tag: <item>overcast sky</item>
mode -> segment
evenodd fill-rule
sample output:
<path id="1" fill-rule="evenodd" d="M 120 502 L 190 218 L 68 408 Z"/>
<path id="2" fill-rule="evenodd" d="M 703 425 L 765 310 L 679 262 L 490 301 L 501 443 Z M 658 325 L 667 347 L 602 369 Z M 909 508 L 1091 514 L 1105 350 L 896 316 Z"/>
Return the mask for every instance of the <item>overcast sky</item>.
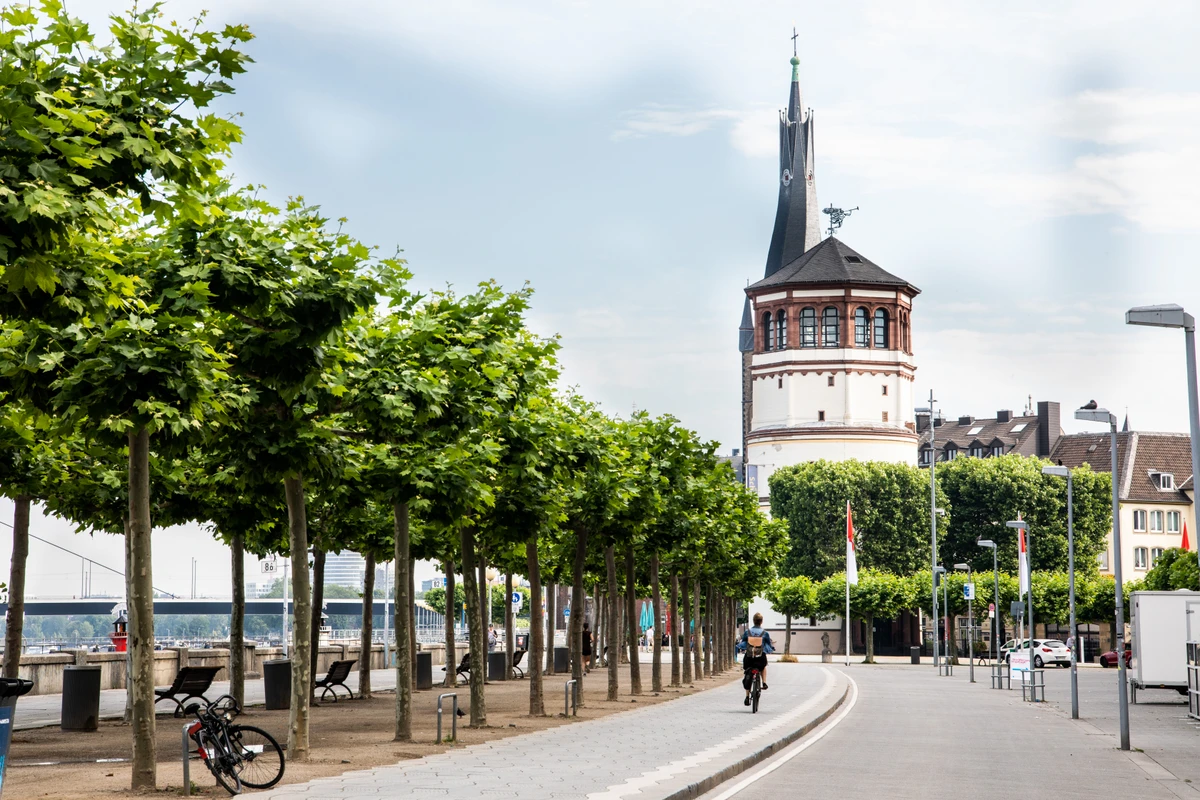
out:
<path id="1" fill-rule="evenodd" d="M 1048 398 L 1070 408 L 1094 398 L 1144 430 L 1187 430 L 1182 336 L 1175 332 L 1126 328 L 1121 315 L 1131 305 L 1165 301 L 1200 307 L 1200 272 L 1193 267 L 1200 233 L 1200 62 L 1195 57 L 1200 11 L 1189 2 L 1014 2 L 991 8 L 955 2 L 537 2 L 310 0 L 172 0 L 165 13 L 180 20 L 208 7 L 213 23 L 248 22 L 255 63 L 220 109 L 241 112 L 246 136 L 232 163 L 240 181 L 266 184 L 269 197 L 302 194 L 385 252 L 401 246 L 420 286 L 467 286 L 491 277 L 514 289 L 527 281 L 536 289 L 532 326 L 563 337 L 564 380 L 617 414 L 636 407 L 674 415 L 729 452 L 739 437 L 737 332 L 746 281 L 762 277 L 776 203 L 777 111 L 787 100 L 792 25 L 798 27 L 803 99 L 815 112 L 817 193 L 822 206 L 860 207 L 838 235 L 855 249 L 921 288 L 913 313 L 918 398 L 934 390 L 947 414 L 985 416 Z M 192 556 L 201 559 L 201 592 L 228 593 L 227 552 L 199 530 L 156 533 L 155 584 L 187 590 Z M 77 593 L 79 560 L 32 545 L 30 594 Z M 91 541 L 37 518 L 33 531 L 121 567 L 121 548 L 105 536 Z M 73 0 L 67 6 L 97 25 L 125 0 Z"/>

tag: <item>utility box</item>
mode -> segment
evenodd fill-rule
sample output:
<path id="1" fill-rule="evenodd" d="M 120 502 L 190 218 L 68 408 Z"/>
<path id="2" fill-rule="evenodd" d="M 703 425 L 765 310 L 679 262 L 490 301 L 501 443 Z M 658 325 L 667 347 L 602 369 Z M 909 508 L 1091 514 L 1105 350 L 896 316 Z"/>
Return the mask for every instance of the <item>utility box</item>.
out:
<path id="1" fill-rule="evenodd" d="M 1182 590 L 1171 592 L 1153 591 L 1135 592 L 1130 595 L 1132 632 L 1131 638 L 1133 659 L 1130 673 L 1131 701 L 1136 702 L 1137 689 L 1157 688 L 1172 689 L 1186 695 L 1188 685 L 1187 662 L 1187 642 L 1200 640 L 1200 592 Z M 1118 654 L 1118 662 L 1122 661 L 1122 654 Z"/>

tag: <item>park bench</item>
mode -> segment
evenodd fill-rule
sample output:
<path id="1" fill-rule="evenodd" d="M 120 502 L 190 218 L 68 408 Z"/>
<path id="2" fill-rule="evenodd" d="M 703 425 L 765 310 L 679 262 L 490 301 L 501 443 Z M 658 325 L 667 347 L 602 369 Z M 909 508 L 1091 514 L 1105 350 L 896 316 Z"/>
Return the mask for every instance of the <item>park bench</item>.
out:
<path id="1" fill-rule="evenodd" d="M 523 669 L 519 666 L 527 651 L 523 650 L 514 651 L 512 669 L 514 673 L 517 673 L 518 677 L 522 679 L 526 677 Z"/>
<path id="2" fill-rule="evenodd" d="M 455 671 L 456 675 L 456 686 L 460 677 L 469 681 L 470 675 L 469 652 L 463 654 L 463 656 Z M 447 667 L 443 667 L 441 671 L 446 672 Z"/>
<path id="3" fill-rule="evenodd" d="M 320 700 L 325 700 L 327 694 L 331 694 L 335 703 L 339 699 L 335 687 L 341 687 L 347 691 L 351 700 L 354 696 L 352 690 L 344 683 L 351 671 L 352 666 L 356 663 L 357 659 L 333 661 L 326 675 L 314 683 L 315 689 L 322 689 Z"/>
<path id="4" fill-rule="evenodd" d="M 185 712 L 184 704 L 187 700 L 195 698 L 203 700 L 206 704 L 210 702 L 204 695 L 211 686 L 216 675 L 223 667 L 192 667 L 188 666 L 180 669 L 170 687 L 162 690 L 155 689 L 155 703 L 165 699 L 169 700 L 175 703 L 174 717 L 183 717 Z"/>

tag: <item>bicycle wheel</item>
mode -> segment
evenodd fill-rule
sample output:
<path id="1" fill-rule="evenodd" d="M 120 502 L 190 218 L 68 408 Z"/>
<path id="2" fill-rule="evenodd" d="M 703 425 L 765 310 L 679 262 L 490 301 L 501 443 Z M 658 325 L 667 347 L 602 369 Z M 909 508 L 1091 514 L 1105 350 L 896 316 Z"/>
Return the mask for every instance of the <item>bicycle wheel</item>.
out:
<path id="1" fill-rule="evenodd" d="M 757 713 L 761 691 L 761 673 L 755 672 L 753 679 L 752 690 L 751 694 L 752 700 L 752 713 Z"/>
<path id="2" fill-rule="evenodd" d="M 205 756 L 203 760 L 205 765 L 218 783 L 232 795 L 238 795 L 241 790 L 241 784 L 237 774 L 228 768 L 228 764 L 232 761 L 227 752 L 209 736 L 205 735 L 205 731 L 201 730 L 196 738 L 198 746 L 203 749 Z"/>
<path id="3" fill-rule="evenodd" d="M 283 777 L 285 765 L 283 750 L 270 734 L 256 727 L 235 725 L 230 728 L 230 740 L 240 760 L 238 769 L 241 784 L 247 787 L 258 789 L 268 788 L 274 785 Z"/>

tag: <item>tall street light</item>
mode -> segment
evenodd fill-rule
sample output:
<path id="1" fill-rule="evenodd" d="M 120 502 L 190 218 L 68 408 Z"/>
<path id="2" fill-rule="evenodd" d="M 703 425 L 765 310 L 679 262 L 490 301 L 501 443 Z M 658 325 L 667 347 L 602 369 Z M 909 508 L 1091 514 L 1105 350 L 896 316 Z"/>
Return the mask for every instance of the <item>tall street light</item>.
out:
<path id="1" fill-rule="evenodd" d="M 970 565 L 965 563 L 954 564 L 955 569 L 961 571 L 965 570 L 967 573 L 967 584 L 970 588 L 968 596 L 968 636 L 969 652 L 968 656 L 969 662 L 969 683 L 975 683 L 974 674 L 974 624 L 973 609 L 974 589 L 971 578 L 972 574 Z"/>
<path id="2" fill-rule="evenodd" d="M 1068 468 L 1061 466 L 1045 466 L 1042 470 L 1042 474 L 1065 478 L 1067 485 L 1068 547 L 1069 597 L 1069 627 L 1072 644 L 1071 685 L 1072 719 L 1079 719 L 1078 702 L 1078 686 L 1077 667 L 1079 644 L 1076 619 L 1075 569 L 1073 534 L 1073 484 L 1071 472 Z"/>
<path id="3" fill-rule="evenodd" d="M 1197 394 L 1197 366 L 1195 336 L 1195 319 L 1179 305 L 1168 305 L 1146 306 L 1131 308 L 1126 314 L 1126 323 L 1132 325 L 1172 328 L 1182 328 L 1185 335 L 1186 367 L 1187 371 L 1193 490 L 1200 477 L 1200 401 Z M 1200 549 L 1196 558 L 1200 559 Z"/>
<path id="4" fill-rule="evenodd" d="M 998 584 L 998 568 L 997 545 L 993 540 L 982 539 L 977 541 L 978 546 L 991 549 L 993 556 L 994 593 L 993 610 L 992 638 L 995 651 L 994 663 L 999 664 L 999 634 L 998 630 L 1000 610 L 1000 602 Z"/>
<path id="5" fill-rule="evenodd" d="M 928 408 L 915 408 L 916 413 L 928 412 L 929 417 L 930 477 L 931 519 L 931 569 L 934 573 L 932 579 L 932 604 L 933 656 L 934 663 L 940 674 L 939 645 L 936 628 L 938 620 L 937 576 L 938 562 L 937 532 L 936 481 L 935 471 L 936 455 L 934 448 L 935 425 L 934 414 L 934 407 L 935 401 L 933 391 L 930 391 Z"/>
<path id="6" fill-rule="evenodd" d="M 1124 604 L 1122 578 L 1122 551 L 1120 539 L 1119 490 L 1120 482 L 1117 447 L 1117 420 L 1115 415 L 1105 409 L 1098 408 L 1093 400 L 1085 407 L 1077 409 L 1074 416 L 1077 420 L 1108 423 L 1110 428 L 1111 473 L 1112 497 L 1112 523 L 1114 556 L 1115 605 L 1117 668 L 1119 715 L 1120 749 L 1128 751 L 1130 747 L 1126 674 L 1126 663 L 1121 655 L 1124 651 Z"/>

